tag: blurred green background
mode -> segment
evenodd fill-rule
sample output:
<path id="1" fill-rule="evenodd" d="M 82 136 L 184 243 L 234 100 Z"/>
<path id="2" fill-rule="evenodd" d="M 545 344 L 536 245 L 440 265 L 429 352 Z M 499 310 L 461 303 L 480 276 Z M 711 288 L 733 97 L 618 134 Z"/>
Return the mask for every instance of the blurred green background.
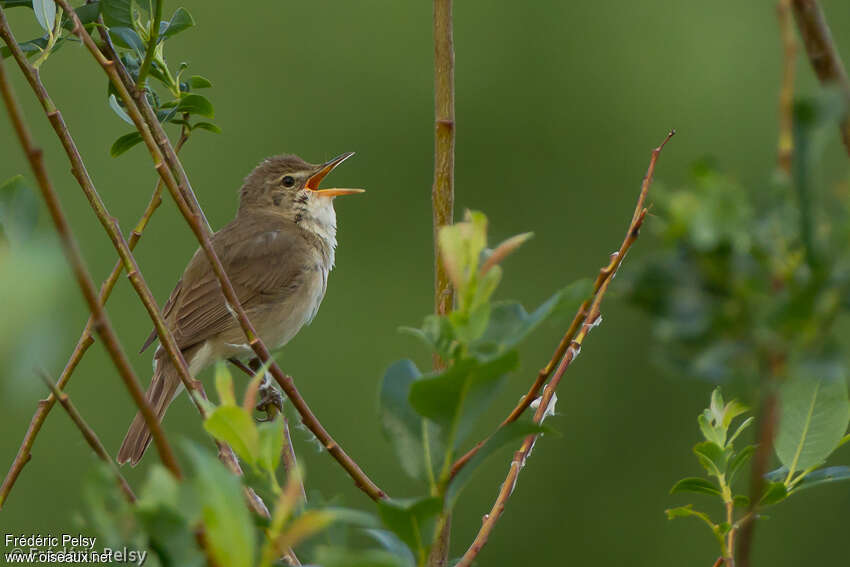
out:
<path id="1" fill-rule="evenodd" d="M 686 180 L 689 164 L 708 153 L 753 191 L 765 186 L 775 164 L 781 49 L 773 0 L 698 2 L 671 0 L 581 2 L 493 0 L 455 3 L 457 115 L 456 217 L 468 206 L 487 212 L 492 242 L 529 229 L 537 236 L 509 261 L 499 296 L 535 305 L 572 279 L 593 275 L 621 241 L 651 151 L 671 126 L 679 131 L 661 158 L 656 178 L 670 186 Z M 358 153 L 328 180 L 335 186 L 366 187 L 365 196 L 337 200 L 340 246 L 328 293 L 317 320 L 276 356 L 330 432 L 380 485 L 396 496 L 413 496 L 417 488 L 395 465 L 376 418 L 376 390 L 384 368 L 406 355 L 425 365 L 424 349 L 413 339 L 396 333 L 397 326 L 419 323 L 432 304 L 431 188 L 433 153 L 431 2 L 385 0 L 303 2 L 268 0 L 230 4 L 191 0 L 167 3 L 167 13 L 184 4 L 198 25 L 170 42 L 165 57 L 213 80 L 210 96 L 224 135 L 197 132 L 182 157 L 201 203 L 215 229 L 232 218 L 241 180 L 262 157 L 292 151 L 315 163 L 349 150 Z M 494 534 L 480 558 L 481 565 L 710 565 L 716 557 L 714 542 L 697 522 L 667 522 L 662 510 L 683 501 L 667 494 L 674 480 L 701 472 L 689 449 L 699 439 L 695 417 L 707 401 L 711 385 L 665 374 L 649 363 L 649 321 L 618 299 L 616 281 L 604 309 L 605 324 L 592 336 L 559 392 L 558 417 L 551 422 L 564 436 L 544 439 L 537 447 Z M 115 160 L 107 152 L 113 140 L 130 129 L 106 105 L 106 78 L 84 50 L 70 43 L 45 63 L 43 77 L 79 144 L 100 193 L 125 230 L 132 228 L 155 183 L 148 156 L 141 146 Z M 94 458 L 66 416 L 54 409 L 0 518 L 0 528 L 17 533 L 69 531 L 82 508 L 79 486 Z M 771 519 L 758 524 L 755 557 L 758 565 L 791 566 L 846 562 L 846 528 L 850 515 L 850 484 L 808 492 L 774 509 Z M 61 148 L 15 67 L 6 62 L 94 277 L 99 281 L 111 270 L 116 254 L 73 180 Z M 95 345 L 77 370 L 68 392 L 110 451 L 116 451 L 135 409 L 100 345 Z M 168 196 L 135 253 L 148 283 L 163 302 L 197 245 Z M 8 356 L 0 360 L 0 467 L 5 475 L 44 387 L 34 374 Z M 86 308 L 65 265 L 58 269 L 59 309 L 38 313 L 36 323 L 49 330 L 28 340 L 51 373 L 57 376 L 86 319 Z M 492 461 L 465 492 L 454 520 L 453 552 L 458 555 L 472 539 L 508 468 L 505 453 Z M 151 354 L 135 355 L 152 325 L 130 286 L 122 278 L 107 308 L 137 372 L 147 380 Z M 318 452 L 304 431 L 293 431 L 310 488 L 366 509 L 371 505 L 329 457 Z M 500 420 L 551 353 L 562 329 L 549 325 L 522 348 L 522 367 L 485 420 L 488 425 Z M 0 123 L 0 179 L 29 172 L 4 113 Z M 171 435 L 204 439 L 195 409 L 182 397 L 171 409 L 164 425 Z M 844 60 L 850 61 L 850 3 L 822 0 Z M 842 179 L 848 167 L 835 131 L 824 164 L 824 179 Z M 31 11 L 16 8 L 8 13 L 19 40 L 37 35 Z M 798 57 L 797 93 L 814 93 L 818 87 L 803 56 Z M 139 482 L 156 455 L 151 451 L 138 470 L 126 470 L 130 483 Z M 652 237 L 640 240 L 623 268 L 653 247 Z M 850 462 L 850 447 L 842 448 L 837 461 Z"/>

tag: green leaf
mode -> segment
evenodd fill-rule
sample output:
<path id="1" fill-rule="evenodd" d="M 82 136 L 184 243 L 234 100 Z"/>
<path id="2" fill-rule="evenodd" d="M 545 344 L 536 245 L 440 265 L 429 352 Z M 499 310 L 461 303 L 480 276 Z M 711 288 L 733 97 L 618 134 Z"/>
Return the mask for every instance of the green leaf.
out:
<path id="1" fill-rule="evenodd" d="M 825 484 L 850 480 L 850 467 L 841 465 L 843 466 L 835 466 L 818 469 L 806 475 L 793 489 L 794 492 Z"/>
<path id="2" fill-rule="evenodd" d="M 543 322 L 551 316 L 561 313 L 574 313 L 591 292 L 593 284 L 586 278 L 573 283 L 556 293 L 529 315 L 519 302 L 504 302 L 494 304 L 490 314 L 488 327 L 482 336 L 470 347 L 480 353 L 504 352 L 513 348 L 521 342 Z"/>
<path id="3" fill-rule="evenodd" d="M 424 320 L 421 328 L 403 327 L 399 328 L 399 332 L 413 336 L 419 339 L 435 352 L 445 359 L 452 359 L 451 351 L 455 342 L 454 328 L 447 318 L 435 315 L 427 315 Z"/>
<path id="4" fill-rule="evenodd" d="M 118 26 L 110 28 L 109 32 L 113 40 L 118 46 L 135 51 L 140 57 L 144 55 L 146 48 L 145 44 L 135 30 L 129 27 Z"/>
<path id="5" fill-rule="evenodd" d="M 39 208 L 37 197 L 35 193 L 28 185 L 22 175 L 16 175 L 0 184 L 0 227 L 9 239 L 19 242 L 27 241 L 34 232 L 37 224 Z"/>
<path id="6" fill-rule="evenodd" d="M 379 501 L 377 505 L 379 515 L 384 526 L 394 533 L 420 558 L 426 557 L 432 540 L 437 517 L 442 509 L 442 501 L 437 497 L 425 497 L 419 499 L 397 500 L 392 499 Z"/>
<path id="7" fill-rule="evenodd" d="M 191 443 L 185 443 L 186 452 L 193 463 L 195 476 L 193 483 L 197 497 L 201 504 L 202 521 L 206 530 L 206 539 L 215 563 L 231 567 L 250 567 L 254 565 L 255 545 L 255 538 L 252 520 L 243 497 L 242 486 L 238 479 L 214 457 Z"/>
<path id="8" fill-rule="evenodd" d="M 0 7 L 5 8 L 3 9 L 18 7 L 27 7 L 32 8 L 32 0 L 0 0 Z"/>
<path id="9" fill-rule="evenodd" d="M 446 490 L 446 506 L 449 510 L 453 509 L 460 493 L 473 476 L 480 465 L 502 447 L 512 442 L 532 434 L 539 434 L 551 431 L 550 429 L 529 421 L 515 421 L 497 430 L 481 447 L 451 481 Z"/>
<path id="10" fill-rule="evenodd" d="M 423 433 L 424 421 L 412 408 L 408 399 L 410 388 L 413 383 L 420 379 L 421 375 L 414 363 L 409 360 L 400 360 L 390 366 L 385 373 L 382 380 L 379 398 L 379 408 L 381 422 L 385 436 L 390 442 L 404 471 L 412 477 L 426 482 L 429 476 L 424 458 Z"/>
<path id="11" fill-rule="evenodd" d="M 412 552 L 393 532 L 381 529 L 365 529 L 365 533 L 377 542 L 388 552 L 398 557 L 406 567 L 414 567 L 416 562 Z"/>
<path id="12" fill-rule="evenodd" d="M 221 134 L 222 132 L 221 128 L 213 123 L 207 122 L 198 122 L 191 126 L 192 131 L 199 129 L 209 131 L 217 134 Z"/>
<path id="13" fill-rule="evenodd" d="M 195 25 L 195 21 L 188 11 L 181 7 L 179 7 L 174 13 L 171 18 L 161 30 L 159 41 L 162 41 L 171 37 Z"/>
<path id="14" fill-rule="evenodd" d="M 204 557 L 199 551 L 196 542 L 192 516 L 186 513 L 185 503 L 180 498 L 181 486 L 168 470 L 157 463 L 151 471 L 142 489 L 139 499 L 136 504 L 136 516 L 150 541 L 151 546 L 163 560 L 164 564 L 198 567 L 204 564 Z"/>
<path id="15" fill-rule="evenodd" d="M 138 144 L 144 140 L 138 131 L 134 131 L 118 138 L 112 145 L 110 149 L 110 156 L 114 158 L 119 156 Z"/>
<path id="16" fill-rule="evenodd" d="M 710 441 L 705 441 L 694 446 L 693 451 L 697 456 L 700 462 L 709 474 L 718 477 L 726 472 L 726 466 L 728 457 L 728 453 L 715 443 Z"/>
<path id="17" fill-rule="evenodd" d="M 780 502 L 786 498 L 788 494 L 785 484 L 781 482 L 769 482 L 765 488 L 763 495 L 759 502 L 759 506 L 769 506 Z"/>
<path id="18" fill-rule="evenodd" d="M 257 463 L 261 467 L 273 477 L 280 461 L 284 442 L 284 425 L 283 418 L 278 415 L 274 420 L 262 423 L 257 426 L 258 436 L 258 454 Z"/>
<path id="19" fill-rule="evenodd" d="M 229 405 L 223 405 L 216 408 L 204 422 L 204 429 L 218 440 L 228 443 L 240 458 L 252 465 L 256 463 L 259 455 L 259 434 L 251 416 L 241 406 Z"/>
<path id="20" fill-rule="evenodd" d="M 94 23 L 98 18 L 100 14 L 100 4 L 98 0 L 83 5 L 75 9 L 78 18 L 83 26 Z M 63 27 L 70 29 L 74 27 L 71 19 L 67 18 L 63 23 Z"/>
<path id="21" fill-rule="evenodd" d="M 33 38 L 34 39 L 19 43 L 19 47 L 28 57 L 34 54 L 39 53 L 46 47 L 48 42 L 46 37 Z M 0 58 L 5 59 L 11 56 L 11 51 L 9 47 L 4 45 L 0 50 Z"/>
<path id="22" fill-rule="evenodd" d="M 110 94 L 108 101 L 109 105 L 118 116 L 123 120 L 132 126 L 135 126 L 132 120 L 129 116 L 124 108 L 120 104 L 114 94 Z"/>
<path id="23" fill-rule="evenodd" d="M 208 118 L 214 118 L 214 110 L 212 105 L 208 99 L 200 94 L 191 93 L 183 96 L 176 107 L 178 112 L 198 115 L 207 117 Z"/>
<path id="24" fill-rule="evenodd" d="M 215 372 L 215 385 L 219 400 L 222 405 L 237 405 L 235 397 L 232 376 L 224 362 L 220 362 L 216 365 Z"/>
<path id="25" fill-rule="evenodd" d="M 414 567 L 394 554 L 381 550 L 353 550 L 346 548 L 335 548 L 322 546 L 317 549 L 315 556 L 315 564 L 324 567 Z"/>
<path id="26" fill-rule="evenodd" d="M 100 0 L 100 11 L 106 25 L 110 27 L 114 26 L 133 27 L 132 14 L 132 0 Z"/>
<path id="27" fill-rule="evenodd" d="M 37 21 L 45 31 L 51 31 L 54 27 L 56 15 L 56 6 L 54 0 L 32 0 L 32 5 Z"/>
<path id="28" fill-rule="evenodd" d="M 708 494 L 717 496 L 721 496 L 721 490 L 712 482 L 702 478 L 692 477 L 682 479 L 675 484 L 671 489 L 670 494 L 674 494 L 684 492 L 690 492 Z"/>
<path id="29" fill-rule="evenodd" d="M 475 359 L 461 359 L 439 374 L 429 374 L 411 384 L 409 398 L 411 405 L 418 414 L 435 422 L 443 428 L 452 437 L 455 446 L 464 438 L 477 418 L 489 405 L 503 383 L 507 373 L 517 367 L 518 359 L 516 351 L 510 351 L 497 358 L 483 363 Z"/>
<path id="30" fill-rule="evenodd" d="M 780 413 L 781 419 L 775 443 L 776 452 L 782 464 L 793 472 L 806 469 L 823 461 L 835 450 L 847 430 L 850 419 L 850 406 L 843 368 L 839 363 L 809 363 L 800 368 L 780 388 Z"/>
<path id="31" fill-rule="evenodd" d="M 755 417 L 750 417 L 741 422 L 741 423 L 733 434 L 729 438 L 726 445 L 731 445 L 743 431 L 753 423 Z"/>
<path id="32" fill-rule="evenodd" d="M 731 483 L 739 470 L 750 458 L 756 449 L 755 445 L 751 445 L 746 447 L 734 455 L 729 462 L 728 470 L 727 472 L 728 482 Z"/>
<path id="33" fill-rule="evenodd" d="M 194 75 L 188 78 L 188 85 L 193 89 L 198 89 L 209 88 L 213 86 L 211 82 L 206 78 L 200 75 Z"/>

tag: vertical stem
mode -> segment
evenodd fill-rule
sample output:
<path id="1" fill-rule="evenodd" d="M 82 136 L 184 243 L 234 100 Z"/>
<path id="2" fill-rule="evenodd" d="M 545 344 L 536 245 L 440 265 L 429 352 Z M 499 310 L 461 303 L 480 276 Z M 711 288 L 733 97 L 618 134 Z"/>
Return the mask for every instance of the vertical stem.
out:
<path id="1" fill-rule="evenodd" d="M 435 312 L 440 315 L 446 314 L 452 309 L 454 293 L 438 249 L 437 235 L 441 227 L 452 223 L 454 203 L 454 157 L 455 135 L 454 86 L 454 54 L 452 33 L 452 0 L 434 0 L 435 94 L 435 167 L 432 194 L 433 217 L 435 248 Z"/>
<path id="2" fill-rule="evenodd" d="M 455 103 L 454 98 L 454 57 L 452 11 L 452 0 L 434 0 L 434 70 L 435 92 L 435 162 L 432 198 L 435 260 L 435 314 L 440 315 L 448 314 L 453 307 L 454 293 L 439 250 L 438 236 L 441 227 L 452 223 L 454 204 Z M 450 512 L 446 510 L 441 514 L 438 531 L 435 537 L 428 560 L 428 567 L 445 567 L 449 551 L 450 529 Z M 436 354 L 434 358 L 434 369 L 444 368 L 445 362 Z"/>
<path id="3" fill-rule="evenodd" d="M 139 71 L 136 87 L 138 91 L 143 92 L 145 87 L 145 80 L 151 66 L 159 39 L 159 30 L 162 19 L 163 4 L 165 0 L 154 0 L 155 4 L 154 14 L 150 26 L 148 43 L 145 56 Z"/>
<path id="4" fill-rule="evenodd" d="M 823 12 L 817 0 L 792 0 L 791 5 L 795 20 L 811 65 L 820 82 L 825 85 L 836 85 L 842 92 L 850 104 L 850 81 L 839 54 L 832 39 L 831 33 Z M 849 156 L 850 154 L 850 112 L 846 109 L 840 128 L 843 142 Z"/>
<path id="5" fill-rule="evenodd" d="M 791 174 L 793 151 L 793 101 L 796 47 L 791 14 L 791 0 L 778 0 L 777 11 L 783 49 L 783 70 L 779 101 L 778 167 L 787 175 Z"/>

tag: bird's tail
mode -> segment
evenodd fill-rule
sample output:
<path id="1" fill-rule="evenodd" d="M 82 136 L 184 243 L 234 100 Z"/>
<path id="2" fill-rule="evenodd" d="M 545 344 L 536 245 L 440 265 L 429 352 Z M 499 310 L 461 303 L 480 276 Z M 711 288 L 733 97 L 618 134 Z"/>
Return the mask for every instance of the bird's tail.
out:
<path id="1" fill-rule="evenodd" d="M 173 364 L 167 360 L 162 360 L 157 362 L 157 368 L 146 394 L 146 398 L 158 420 L 161 421 L 168 407 L 175 397 L 182 383 Z M 137 465 L 151 442 L 152 435 L 141 413 L 137 412 L 124 439 L 117 455 L 117 463 L 122 464 L 129 462 L 133 466 Z"/>

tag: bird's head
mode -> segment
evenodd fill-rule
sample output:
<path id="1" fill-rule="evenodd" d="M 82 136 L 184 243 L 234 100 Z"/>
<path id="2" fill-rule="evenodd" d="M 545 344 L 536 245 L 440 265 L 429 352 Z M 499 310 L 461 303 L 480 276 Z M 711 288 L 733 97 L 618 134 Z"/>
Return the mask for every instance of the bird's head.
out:
<path id="1" fill-rule="evenodd" d="M 240 192 L 240 212 L 261 210 L 265 212 L 279 214 L 299 223 L 306 220 L 321 223 L 332 220 L 326 218 L 329 214 L 333 216 L 332 202 L 334 197 L 353 194 L 362 193 L 363 189 L 337 188 L 320 189 L 319 184 L 335 167 L 353 155 L 350 151 L 322 164 L 311 164 L 295 155 L 281 155 L 268 158 L 258 165 L 246 178 Z"/>

